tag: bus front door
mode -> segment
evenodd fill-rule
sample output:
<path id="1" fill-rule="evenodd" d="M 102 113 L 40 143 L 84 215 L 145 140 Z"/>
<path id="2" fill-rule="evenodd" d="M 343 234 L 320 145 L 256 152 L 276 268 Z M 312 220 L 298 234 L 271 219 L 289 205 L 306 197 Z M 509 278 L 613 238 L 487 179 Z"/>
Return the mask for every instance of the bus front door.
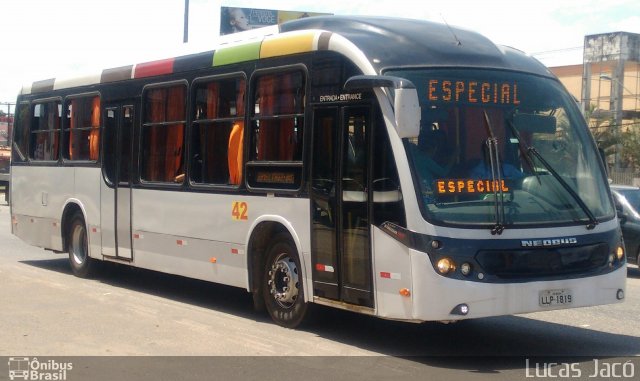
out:
<path id="1" fill-rule="evenodd" d="M 325 298 L 361 306 L 373 307 L 372 266 L 371 262 L 369 210 L 370 188 L 369 161 L 370 163 L 371 105 L 361 106 L 329 107 L 319 107 L 314 110 L 313 150 L 311 183 L 312 221 L 312 250 L 314 295 Z"/>
<path id="2" fill-rule="evenodd" d="M 105 180 L 102 185 L 101 212 L 102 245 L 103 255 L 128 260 L 132 259 L 131 202 L 131 183 L 134 113 L 134 106 L 130 104 L 119 104 L 112 106 L 106 106 L 105 113 L 103 148 L 103 174 Z"/>

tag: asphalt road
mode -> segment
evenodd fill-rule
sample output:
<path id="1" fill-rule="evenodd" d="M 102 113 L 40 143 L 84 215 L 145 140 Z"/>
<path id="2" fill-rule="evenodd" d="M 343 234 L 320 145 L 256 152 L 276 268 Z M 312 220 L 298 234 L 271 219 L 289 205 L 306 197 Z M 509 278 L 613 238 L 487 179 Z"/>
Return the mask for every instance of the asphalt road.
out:
<path id="1" fill-rule="evenodd" d="M 110 368 L 109 379 L 114 379 L 114 368 L 120 372 L 149 361 L 155 364 L 147 366 L 172 380 L 177 375 L 184 377 L 177 362 L 190 362 L 188 375 L 200 375 L 199 366 L 217 365 L 216 375 L 236 379 L 326 379 L 326 369 L 341 375 L 338 379 L 420 379 L 429 374 L 428 379 L 526 379 L 525 359 L 540 357 L 556 359 L 578 358 L 581 362 L 591 363 L 594 358 L 607 359 L 640 355 L 640 334 L 638 327 L 640 312 L 640 271 L 634 266 L 628 267 L 628 281 L 625 304 L 472 320 L 449 325 L 438 323 L 413 324 L 396 322 L 320 307 L 314 309 L 314 321 L 303 329 L 292 330 L 275 326 L 266 314 L 254 312 L 249 294 L 240 289 L 110 264 L 94 279 L 80 279 L 71 275 L 66 256 L 31 247 L 10 234 L 9 206 L 0 204 L 0 356 L 82 356 L 75 361 L 97 363 L 73 369 L 76 375 L 85 374 L 96 380 L 95 370 L 102 367 Z M 221 358 L 127 357 L 130 356 L 230 356 L 220 364 Z M 83 356 L 116 356 L 117 360 L 89 359 Z M 125 380 L 138 373 L 127 371 L 118 377 Z M 636 361 L 636 375 L 640 375 L 640 361 Z M 0 366 L 0 380 L 7 376 Z M 202 369 L 204 377 L 212 374 Z"/>

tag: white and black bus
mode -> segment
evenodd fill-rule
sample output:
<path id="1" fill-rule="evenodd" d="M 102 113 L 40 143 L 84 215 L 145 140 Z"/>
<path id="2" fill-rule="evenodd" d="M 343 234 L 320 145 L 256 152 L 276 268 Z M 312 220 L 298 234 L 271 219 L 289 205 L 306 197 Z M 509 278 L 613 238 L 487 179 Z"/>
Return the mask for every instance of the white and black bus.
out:
<path id="1" fill-rule="evenodd" d="M 18 97 L 12 157 L 11 217 L 13 234 L 34 245 L 68 254 L 74 274 L 87 277 L 100 261 L 108 261 L 240 287 L 253 294 L 256 307 L 265 306 L 277 324 L 294 328 L 305 316 L 309 302 L 405 321 L 453 320 L 614 303 L 624 300 L 626 268 L 623 244 L 603 165 L 583 117 L 571 96 L 543 65 L 518 50 L 496 45 L 474 32 L 423 21 L 357 17 L 317 17 L 288 22 L 243 39 L 242 34 L 208 52 L 105 70 L 88 77 L 39 81 L 24 87 Z"/>

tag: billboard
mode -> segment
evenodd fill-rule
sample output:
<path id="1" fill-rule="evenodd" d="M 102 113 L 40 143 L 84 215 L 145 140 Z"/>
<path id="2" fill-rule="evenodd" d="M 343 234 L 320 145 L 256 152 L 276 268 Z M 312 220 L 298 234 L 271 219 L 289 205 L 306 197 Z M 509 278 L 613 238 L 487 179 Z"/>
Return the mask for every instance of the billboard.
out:
<path id="1" fill-rule="evenodd" d="M 307 17 L 327 15 L 332 15 L 327 13 L 302 12 L 292 11 L 272 10 L 252 8 L 221 7 L 221 18 L 220 35 L 231 34 L 257 28 L 279 24 L 291 20 Z"/>

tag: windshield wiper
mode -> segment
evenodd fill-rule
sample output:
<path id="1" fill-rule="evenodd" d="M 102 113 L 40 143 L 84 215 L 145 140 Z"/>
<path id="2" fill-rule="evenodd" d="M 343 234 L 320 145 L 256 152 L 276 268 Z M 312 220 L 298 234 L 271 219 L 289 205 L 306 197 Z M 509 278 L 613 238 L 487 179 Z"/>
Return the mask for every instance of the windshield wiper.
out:
<path id="1" fill-rule="evenodd" d="M 586 227 L 588 230 L 594 229 L 598 222 L 592 212 L 580 196 L 575 191 L 562 177 L 543 157 L 535 148 L 527 145 L 520 137 L 519 132 L 511 120 L 508 120 L 508 125 L 518 141 L 518 144 L 520 149 L 524 148 L 526 152 L 525 159 L 532 170 L 537 179 L 541 183 L 539 175 L 531 158 L 533 154 L 545 168 L 561 185 L 576 202 L 585 214 L 589 221 Z"/>
<path id="2" fill-rule="evenodd" d="M 594 228 L 599 223 L 589 208 L 579 195 L 571 187 L 554 169 L 542 156 L 535 148 L 529 146 L 528 151 L 529 153 L 534 155 L 540 162 L 553 176 L 571 196 L 576 202 L 580 207 L 588 218 L 589 222 L 585 227 L 590 230 Z"/>
<path id="3" fill-rule="evenodd" d="M 507 119 L 507 124 L 511 130 L 512 133 L 517 140 L 518 146 L 521 156 L 534 174 L 539 184 L 541 184 L 541 180 L 539 175 L 535 168 L 535 165 L 530 155 L 527 154 L 528 147 L 524 141 L 522 140 L 519 132 L 514 125 L 511 119 Z"/>
<path id="4" fill-rule="evenodd" d="M 494 197 L 495 201 L 495 213 L 496 223 L 491 230 L 491 235 L 502 234 L 505 226 L 504 223 L 504 201 L 502 188 L 501 169 L 499 157 L 498 141 L 494 133 L 486 110 L 483 110 L 485 123 L 485 128 L 489 137 L 485 143 L 487 146 L 489 154 Z"/>

